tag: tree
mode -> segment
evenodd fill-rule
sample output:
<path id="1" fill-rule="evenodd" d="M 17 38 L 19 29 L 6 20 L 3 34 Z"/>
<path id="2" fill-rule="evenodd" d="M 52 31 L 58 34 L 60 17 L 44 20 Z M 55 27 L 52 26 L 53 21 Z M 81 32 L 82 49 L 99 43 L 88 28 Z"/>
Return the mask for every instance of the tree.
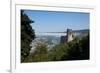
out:
<path id="1" fill-rule="evenodd" d="M 54 47 L 53 48 L 50 52 L 49 55 L 49 60 L 52 61 L 56 61 L 69 60 L 84 60 L 89 59 L 89 35 L 88 35 L 86 36 L 85 36 L 82 38 L 81 39 L 77 38 L 72 41 L 65 44 L 59 44 Z"/>
<path id="2" fill-rule="evenodd" d="M 49 58 L 48 56 L 49 60 L 50 61 L 61 61 L 64 56 L 67 55 L 67 51 L 69 48 L 67 44 L 59 44 L 55 46 L 54 46 L 52 50 L 49 51 L 49 56 L 48 54 Z"/>
<path id="3" fill-rule="evenodd" d="M 39 43 L 36 45 L 35 52 L 34 53 L 30 55 L 31 61 L 29 62 L 36 62 L 47 61 L 48 59 L 47 49 L 48 49 L 46 44 L 44 43 Z"/>
<path id="4" fill-rule="evenodd" d="M 66 51 L 65 57 L 64 55 L 62 59 L 65 60 L 84 60 L 89 59 L 89 35 L 86 36 L 79 40 L 80 39 L 76 39 L 69 43 L 68 42 L 69 48 L 67 52 Z M 67 54 L 67 55 L 66 56 L 66 54 Z"/>
<path id="5" fill-rule="evenodd" d="M 24 62 L 28 55 L 29 55 L 31 46 L 30 45 L 32 41 L 32 39 L 33 41 L 35 37 L 35 33 L 30 24 L 30 23 L 34 23 L 34 21 L 30 20 L 30 19 L 27 14 L 24 13 L 24 10 L 21 10 L 21 62 Z"/>
<path id="6" fill-rule="evenodd" d="M 89 33 L 85 38 L 84 36 L 82 40 L 80 40 L 80 41 L 82 49 L 82 56 L 80 56 L 84 59 L 89 59 L 90 57 L 90 48 L 89 50 L 90 47 L 89 42 L 90 44 L 89 39 Z"/>

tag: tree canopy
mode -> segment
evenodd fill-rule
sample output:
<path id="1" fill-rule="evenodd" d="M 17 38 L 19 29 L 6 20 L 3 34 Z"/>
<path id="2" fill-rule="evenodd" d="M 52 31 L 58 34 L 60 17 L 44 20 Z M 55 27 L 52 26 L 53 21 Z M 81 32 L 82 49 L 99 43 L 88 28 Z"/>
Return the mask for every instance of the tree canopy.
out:
<path id="1" fill-rule="evenodd" d="M 32 41 L 32 39 L 33 41 L 35 37 L 35 33 L 30 24 L 30 23 L 34 23 L 34 21 L 33 21 L 29 18 L 27 14 L 24 13 L 24 10 L 21 10 L 21 62 L 24 62 L 25 58 L 29 55 L 31 46 L 30 45 Z"/>

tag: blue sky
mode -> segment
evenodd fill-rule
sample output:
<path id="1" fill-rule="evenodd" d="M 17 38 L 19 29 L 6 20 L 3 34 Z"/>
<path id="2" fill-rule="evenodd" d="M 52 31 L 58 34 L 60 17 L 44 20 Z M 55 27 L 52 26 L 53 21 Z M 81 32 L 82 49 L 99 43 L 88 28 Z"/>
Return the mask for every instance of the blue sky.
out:
<path id="1" fill-rule="evenodd" d="M 84 29 L 89 29 L 89 13 L 84 13 L 80 12 L 82 13 L 78 12 L 61 12 L 47 11 L 32 10 L 24 10 L 24 12 L 28 15 L 31 20 L 35 21 L 36 22 L 31 24 L 33 29 L 35 29 L 35 32 L 57 32 L 66 31 L 67 27 L 68 28 L 75 30 Z"/>

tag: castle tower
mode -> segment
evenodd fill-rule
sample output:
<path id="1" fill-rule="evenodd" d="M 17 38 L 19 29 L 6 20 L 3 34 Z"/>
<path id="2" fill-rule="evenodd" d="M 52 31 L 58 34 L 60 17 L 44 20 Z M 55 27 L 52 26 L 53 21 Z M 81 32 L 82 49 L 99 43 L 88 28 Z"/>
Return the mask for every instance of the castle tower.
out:
<path id="1" fill-rule="evenodd" d="M 74 39 L 74 35 L 72 31 L 72 29 L 67 29 L 67 34 L 66 32 L 67 36 L 67 42 L 69 42 L 73 40 Z"/>

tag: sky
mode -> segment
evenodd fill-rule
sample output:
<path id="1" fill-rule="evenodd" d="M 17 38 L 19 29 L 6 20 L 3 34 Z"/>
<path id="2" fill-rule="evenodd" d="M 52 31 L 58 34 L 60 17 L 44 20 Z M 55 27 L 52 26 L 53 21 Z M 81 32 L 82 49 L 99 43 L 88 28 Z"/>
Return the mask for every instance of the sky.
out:
<path id="1" fill-rule="evenodd" d="M 39 33 L 37 32 L 62 32 L 67 30 L 67 28 L 75 30 L 85 29 L 89 29 L 89 13 L 75 12 L 62 12 L 50 11 L 46 11 L 32 10 L 24 10 L 24 14 L 25 12 L 29 17 L 30 19 L 34 21 L 35 22 L 31 24 L 33 29 L 34 29 L 37 34 L 41 34 Z"/>

